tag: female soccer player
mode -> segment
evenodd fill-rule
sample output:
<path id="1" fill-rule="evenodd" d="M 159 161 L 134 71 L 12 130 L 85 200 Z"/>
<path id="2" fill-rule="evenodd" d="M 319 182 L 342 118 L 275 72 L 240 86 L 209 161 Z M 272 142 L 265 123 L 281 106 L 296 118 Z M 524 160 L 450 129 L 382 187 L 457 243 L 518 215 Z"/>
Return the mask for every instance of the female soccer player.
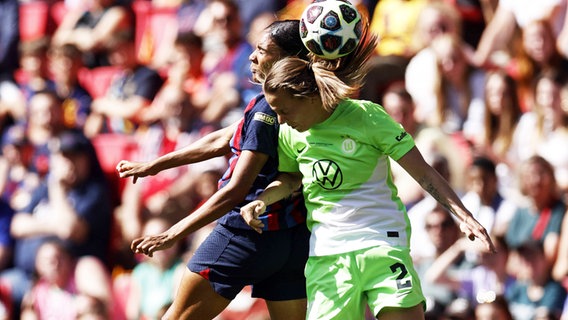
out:
<path id="1" fill-rule="evenodd" d="M 221 312 L 246 285 L 253 285 L 252 295 L 265 299 L 272 319 L 305 319 L 306 304 L 304 268 L 307 258 L 309 233 L 305 224 L 305 208 L 301 197 L 288 199 L 271 206 L 265 221 L 266 231 L 260 236 L 247 225 L 239 214 L 239 208 L 254 199 L 276 176 L 278 163 L 276 146 L 279 126 L 276 116 L 265 100 L 263 95 L 259 95 L 249 103 L 241 120 L 234 126 L 214 133 L 179 151 L 168 154 L 148 163 L 121 162 L 116 166 L 121 177 L 133 176 L 137 178 L 155 174 L 164 169 L 200 161 L 232 152 L 229 168 L 220 181 L 220 189 L 198 209 L 161 234 L 134 239 L 131 246 L 133 251 L 151 256 L 155 251 L 166 249 L 189 234 L 219 218 L 216 228 L 199 247 L 189 263 L 174 301 L 166 314 L 166 319 L 211 319 Z M 287 56 L 306 57 L 307 52 L 299 37 L 299 22 L 294 20 L 276 22 L 269 26 L 250 57 L 253 81 L 260 81 L 273 62 Z"/>
<path id="2" fill-rule="evenodd" d="M 410 225 L 408 217 L 390 175 L 389 157 L 393 158 L 433 196 L 459 219 L 461 229 L 470 239 L 479 238 L 490 252 L 495 250 L 488 233 L 471 215 L 448 184 L 424 159 L 414 144 L 413 138 L 377 104 L 348 98 L 358 89 L 365 74 L 365 63 L 376 43 L 376 37 L 365 33 L 355 53 L 336 61 L 327 61 L 314 57 L 311 62 L 291 57 L 283 59 L 273 65 L 263 85 L 266 99 L 276 113 L 281 124 L 279 135 L 279 169 L 282 173 L 259 198 L 241 209 L 241 214 L 250 225 L 260 233 L 264 223 L 257 219 L 268 204 L 285 197 L 302 185 L 308 213 L 308 227 L 311 231 L 309 258 L 305 269 L 308 300 L 307 319 L 363 319 L 366 303 L 380 320 L 424 319 L 425 301 L 409 252 Z"/>

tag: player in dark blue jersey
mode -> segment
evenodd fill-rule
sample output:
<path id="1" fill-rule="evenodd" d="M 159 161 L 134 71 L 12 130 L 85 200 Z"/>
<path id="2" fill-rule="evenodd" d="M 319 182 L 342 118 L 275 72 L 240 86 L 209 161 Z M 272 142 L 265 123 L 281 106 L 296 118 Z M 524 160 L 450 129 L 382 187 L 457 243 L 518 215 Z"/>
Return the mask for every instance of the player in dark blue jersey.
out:
<path id="1" fill-rule="evenodd" d="M 196 230 L 218 219 L 216 227 L 198 249 L 189 262 L 173 304 L 166 313 L 166 319 L 211 319 L 218 315 L 245 286 L 252 285 L 252 295 L 265 299 L 272 319 L 305 319 L 306 301 L 304 266 L 307 259 L 309 234 L 305 224 L 306 213 L 303 200 L 299 195 L 274 204 L 267 210 L 268 214 L 264 218 L 265 232 L 258 234 L 246 224 L 240 214 L 240 208 L 258 196 L 277 174 L 277 144 L 279 125 L 275 115 L 261 94 L 252 100 L 246 108 L 242 119 L 233 125 L 210 134 L 193 144 L 146 163 L 131 162 L 123 160 L 116 166 L 120 176 L 137 178 L 155 174 L 166 169 L 232 153 L 227 170 L 219 182 L 219 190 L 194 212 L 163 233 L 140 238 L 132 241 L 132 251 L 150 256 L 156 251 L 166 249 Z M 250 57 L 253 81 L 261 82 L 264 75 L 274 62 L 286 56 L 306 57 L 307 52 L 299 37 L 299 24 L 297 20 L 276 21 L 269 26 Z"/>

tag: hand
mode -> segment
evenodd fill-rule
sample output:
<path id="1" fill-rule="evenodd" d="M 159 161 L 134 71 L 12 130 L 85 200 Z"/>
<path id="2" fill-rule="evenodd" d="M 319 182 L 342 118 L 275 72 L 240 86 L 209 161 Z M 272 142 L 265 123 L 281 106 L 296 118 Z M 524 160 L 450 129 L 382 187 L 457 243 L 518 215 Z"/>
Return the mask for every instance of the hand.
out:
<path id="1" fill-rule="evenodd" d="M 120 178 L 126 178 L 132 176 L 133 178 L 133 183 L 136 183 L 137 179 L 143 177 L 151 175 L 154 175 L 158 172 L 153 172 L 148 164 L 149 163 L 145 163 L 133 162 L 125 160 L 122 160 L 117 164 L 116 169 L 119 174 Z"/>
<path id="2" fill-rule="evenodd" d="M 149 257 L 152 257 L 155 251 L 164 250 L 172 247 L 174 243 L 168 235 L 164 233 L 156 235 L 142 237 L 136 239 L 132 241 L 131 245 L 131 249 L 134 253 L 138 253 L 146 255 Z"/>
<path id="3" fill-rule="evenodd" d="M 485 250 L 489 252 L 495 253 L 496 249 L 486 229 L 476 220 L 471 216 L 470 216 L 460 223 L 460 229 L 472 242 L 477 238 L 481 240 L 485 247 Z"/>
<path id="4" fill-rule="evenodd" d="M 259 200 L 255 200 L 241 208 L 240 213 L 243 218 L 247 224 L 257 232 L 262 234 L 262 229 L 264 225 L 258 217 L 265 212 L 266 206 L 264 202 Z"/>

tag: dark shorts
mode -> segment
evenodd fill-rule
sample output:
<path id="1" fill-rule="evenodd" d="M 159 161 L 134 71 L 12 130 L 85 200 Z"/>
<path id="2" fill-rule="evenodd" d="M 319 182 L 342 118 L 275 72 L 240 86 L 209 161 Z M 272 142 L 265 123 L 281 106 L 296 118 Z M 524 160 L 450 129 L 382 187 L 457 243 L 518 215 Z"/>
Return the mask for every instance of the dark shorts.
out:
<path id="1" fill-rule="evenodd" d="M 187 265 L 192 272 L 198 273 L 209 280 L 215 291 L 222 296 L 231 300 L 247 285 L 252 285 L 252 296 L 271 301 L 293 300 L 306 298 L 306 291 L 304 269 L 308 256 L 309 238 L 310 234 L 305 224 L 300 225 L 289 229 L 276 231 L 264 231 L 261 235 L 252 230 L 246 230 L 223 226 L 218 224 L 196 251 Z"/>

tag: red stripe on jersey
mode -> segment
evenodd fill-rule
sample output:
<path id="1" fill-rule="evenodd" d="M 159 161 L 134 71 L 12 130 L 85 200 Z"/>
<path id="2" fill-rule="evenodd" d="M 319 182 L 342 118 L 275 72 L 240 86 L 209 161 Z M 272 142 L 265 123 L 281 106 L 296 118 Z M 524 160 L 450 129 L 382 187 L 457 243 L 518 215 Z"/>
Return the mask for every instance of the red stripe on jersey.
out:
<path id="1" fill-rule="evenodd" d="M 207 269 L 200 271 L 199 274 L 204 278 L 208 280 L 209 280 L 210 269 L 208 267 Z"/>

